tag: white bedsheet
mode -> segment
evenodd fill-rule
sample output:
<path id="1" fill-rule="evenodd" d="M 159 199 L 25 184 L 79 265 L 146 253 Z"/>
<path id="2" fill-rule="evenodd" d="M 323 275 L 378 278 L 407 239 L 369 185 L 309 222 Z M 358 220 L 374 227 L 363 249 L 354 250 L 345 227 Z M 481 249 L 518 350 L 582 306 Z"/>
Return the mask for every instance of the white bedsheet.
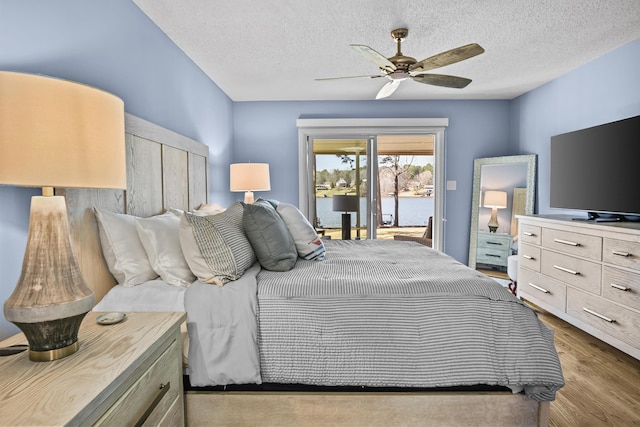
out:
<path id="1" fill-rule="evenodd" d="M 182 311 L 186 311 L 184 304 L 185 287 L 180 287 L 172 286 L 161 280 L 158 279 L 149 281 L 133 287 L 125 287 L 121 285 L 115 285 L 91 311 L 107 312 L 120 311 L 118 312 L 136 311 L 145 312 Z"/>

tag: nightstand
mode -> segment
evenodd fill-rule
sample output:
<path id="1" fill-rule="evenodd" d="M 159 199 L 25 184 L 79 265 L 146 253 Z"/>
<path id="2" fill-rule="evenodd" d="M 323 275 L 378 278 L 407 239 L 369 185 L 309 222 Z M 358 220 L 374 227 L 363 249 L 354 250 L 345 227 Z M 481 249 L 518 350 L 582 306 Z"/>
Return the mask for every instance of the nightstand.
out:
<path id="1" fill-rule="evenodd" d="M 184 425 L 184 411 L 182 377 L 182 345 L 179 326 L 186 321 L 186 314 L 181 312 L 163 313 L 128 313 L 125 321 L 111 325 L 96 324 L 97 313 L 89 312 L 85 318 L 79 332 L 80 350 L 74 354 L 59 360 L 48 362 L 31 362 L 26 352 L 0 358 L 0 401 L 2 405 L 0 423 L 4 425 L 133 425 L 144 420 L 151 425 Z M 24 336 L 19 334 L 0 343 L 0 347 L 26 343 Z"/>
<path id="2" fill-rule="evenodd" d="M 506 234 L 502 234 L 483 232 L 479 232 L 478 235 L 477 251 L 476 256 L 476 263 L 496 267 L 505 272 L 508 264 L 508 258 L 511 254 L 511 247 L 513 240 L 513 236 Z"/>

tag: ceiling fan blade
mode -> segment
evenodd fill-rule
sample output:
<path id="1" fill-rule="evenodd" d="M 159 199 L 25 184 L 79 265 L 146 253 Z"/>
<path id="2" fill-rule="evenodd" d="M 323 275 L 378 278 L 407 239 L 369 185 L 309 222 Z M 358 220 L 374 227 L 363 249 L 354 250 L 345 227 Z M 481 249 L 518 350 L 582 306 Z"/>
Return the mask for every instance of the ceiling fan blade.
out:
<path id="1" fill-rule="evenodd" d="M 372 62 L 383 70 L 390 72 L 396 71 L 396 67 L 394 64 L 381 54 L 369 47 L 364 45 L 357 45 L 353 44 L 349 46 L 366 59 Z"/>
<path id="2" fill-rule="evenodd" d="M 423 72 L 453 64 L 473 57 L 483 53 L 484 49 L 479 45 L 475 43 L 474 43 L 452 49 L 438 54 L 418 62 L 413 65 L 409 69 L 412 74 Z"/>
<path id="3" fill-rule="evenodd" d="M 421 83 L 443 87 L 456 88 L 460 89 L 466 87 L 472 80 L 466 78 L 448 75 L 434 74 L 422 74 L 410 77 L 415 81 Z"/>
<path id="4" fill-rule="evenodd" d="M 317 78 L 313 80 L 320 81 L 330 80 L 347 79 L 368 78 L 375 78 L 386 77 L 386 75 L 364 75 L 360 76 L 351 76 L 337 77 L 321 78 Z"/>
<path id="5" fill-rule="evenodd" d="M 380 99 L 385 98 L 393 94 L 399 86 L 402 81 L 403 80 L 391 80 L 385 84 L 380 90 L 377 95 L 375 99 Z"/>

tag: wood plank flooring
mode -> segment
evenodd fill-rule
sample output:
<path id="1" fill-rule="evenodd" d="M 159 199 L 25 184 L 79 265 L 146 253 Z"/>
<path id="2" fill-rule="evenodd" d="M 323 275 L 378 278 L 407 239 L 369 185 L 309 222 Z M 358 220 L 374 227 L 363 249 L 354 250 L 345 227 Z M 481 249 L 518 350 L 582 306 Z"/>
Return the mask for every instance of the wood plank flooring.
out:
<path id="1" fill-rule="evenodd" d="M 556 427 L 589 426 L 640 426 L 640 361 L 624 353 L 541 309 L 534 307 L 542 321 L 555 331 L 555 342 L 565 377 L 565 385 L 557 394 L 556 400 L 551 403 L 550 426 Z"/>

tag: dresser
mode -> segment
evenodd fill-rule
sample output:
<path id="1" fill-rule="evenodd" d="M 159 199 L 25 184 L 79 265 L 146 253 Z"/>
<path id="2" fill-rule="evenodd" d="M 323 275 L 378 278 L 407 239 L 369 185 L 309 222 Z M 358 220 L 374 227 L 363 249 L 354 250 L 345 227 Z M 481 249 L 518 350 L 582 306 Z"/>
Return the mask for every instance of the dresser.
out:
<path id="1" fill-rule="evenodd" d="M 640 360 L 640 223 L 598 223 L 574 220 L 564 216 L 519 216 L 518 296 L 531 302 Z"/>
<path id="2" fill-rule="evenodd" d="M 493 267 L 499 267 L 500 270 L 506 271 L 508 264 L 508 258 L 511 254 L 511 246 L 514 238 L 508 234 L 503 234 L 484 232 L 478 232 L 478 236 L 476 254 L 476 263 Z"/>
<path id="3" fill-rule="evenodd" d="M 31 362 L 26 352 L 0 358 L 0 425 L 133 425 L 137 424 L 183 426 L 184 422 L 184 411 L 182 377 L 182 346 L 179 327 L 186 319 L 186 313 L 128 313 L 125 321 L 110 325 L 101 325 L 96 322 L 97 313 L 89 312 L 85 318 L 79 332 L 80 350 L 69 356 L 52 362 Z M 0 343 L 0 347 L 27 343 L 21 333 Z"/>

